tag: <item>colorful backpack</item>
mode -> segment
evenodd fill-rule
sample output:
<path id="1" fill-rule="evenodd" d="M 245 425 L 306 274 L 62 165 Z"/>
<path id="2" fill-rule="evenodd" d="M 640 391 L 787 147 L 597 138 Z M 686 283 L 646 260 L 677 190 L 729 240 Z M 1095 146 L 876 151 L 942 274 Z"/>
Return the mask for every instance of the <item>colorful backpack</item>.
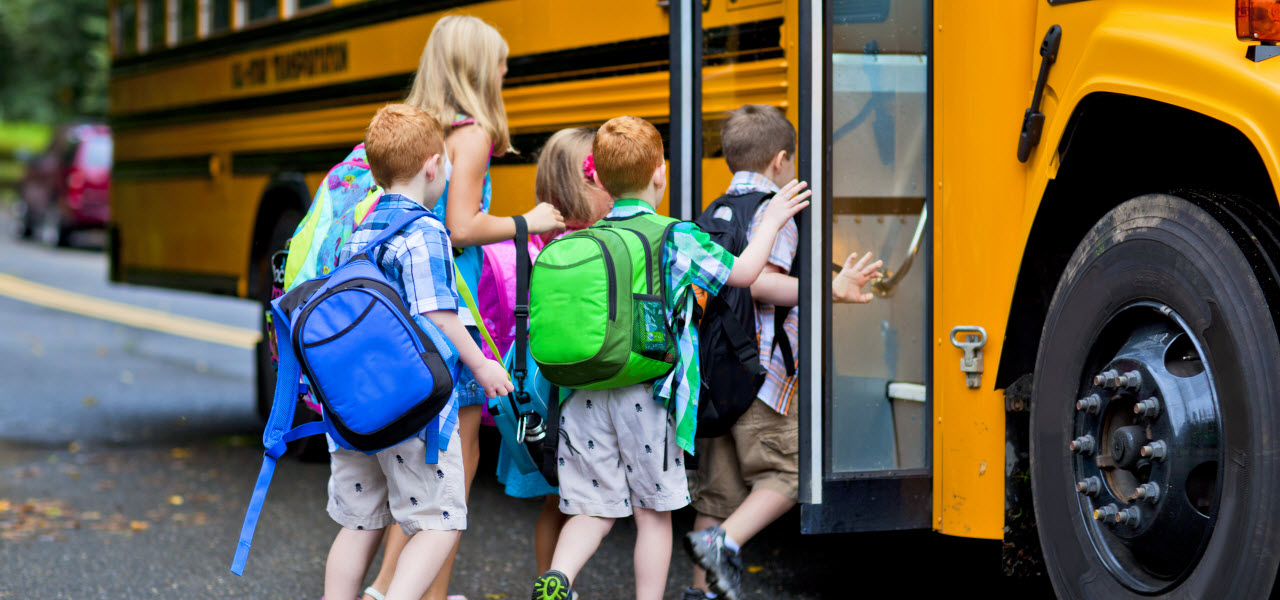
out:
<path id="1" fill-rule="evenodd" d="M 326 276 L 305 281 L 271 303 L 274 327 L 279 343 L 280 361 L 273 403 L 262 440 L 267 452 L 243 524 L 231 572 L 242 576 L 256 525 L 275 467 L 288 442 L 307 436 L 326 434 L 341 448 L 373 454 L 426 431 L 426 463 L 437 463 L 438 427 L 435 420 L 451 396 L 458 353 L 444 334 L 429 321 L 415 321 L 397 290 L 391 285 L 373 257 L 378 247 L 411 223 L 424 218 L 442 230 L 444 226 L 430 210 L 407 210 L 347 262 Z M 322 408 L 322 419 L 292 428 L 300 378 L 304 374 Z"/>
<path id="2" fill-rule="evenodd" d="M 311 206 L 296 230 L 289 244 L 289 251 L 285 262 L 284 291 L 289 291 L 299 283 L 325 275 L 337 267 L 340 250 L 350 236 L 369 214 L 383 193 L 374 181 L 365 157 L 365 148 L 362 142 L 342 161 L 331 169 L 316 192 Z"/>
<path id="3" fill-rule="evenodd" d="M 653 380 L 669 372 L 676 360 L 675 338 L 667 323 L 666 285 L 661 268 L 665 241 L 678 220 L 649 213 L 639 213 L 630 217 L 605 219 L 587 229 L 572 233 L 547 244 L 534 264 L 530 280 L 530 350 L 543 375 L 552 383 L 562 387 L 585 389 L 610 389 Z"/>
<path id="4" fill-rule="evenodd" d="M 505 356 L 515 340 L 516 332 L 515 309 L 517 294 L 517 253 L 514 239 L 483 246 L 483 267 L 476 295 L 479 312 L 486 327 L 493 337 L 499 351 Z M 527 246 L 529 259 L 534 260 L 543 246 L 541 236 L 528 236 Z M 486 347 L 481 347 L 486 356 L 495 360 L 503 360 L 503 356 L 489 356 L 493 353 Z"/>

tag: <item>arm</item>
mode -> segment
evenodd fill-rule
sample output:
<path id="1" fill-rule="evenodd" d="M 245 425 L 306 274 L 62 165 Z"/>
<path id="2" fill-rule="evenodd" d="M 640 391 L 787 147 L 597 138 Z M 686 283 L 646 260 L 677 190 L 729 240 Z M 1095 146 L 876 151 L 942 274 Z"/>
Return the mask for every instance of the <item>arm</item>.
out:
<path id="1" fill-rule="evenodd" d="M 832 300 L 836 303 L 868 303 L 875 298 L 872 293 L 862 293 L 861 289 L 873 279 L 884 276 L 879 270 L 883 264 L 880 260 L 867 264 L 873 254 L 869 252 L 860 257 L 856 252 L 848 256 L 840 273 L 835 276 L 832 285 Z M 798 278 L 786 274 L 776 265 L 770 263 L 764 267 L 763 272 L 751 286 L 751 293 L 755 301 L 772 305 L 789 307 L 798 305 L 799 286 Z"/>
<path id="2" fill-rule="evenodd" d="M 476 246 L 511 239 L 516 235 L 514 221 L 508 217 L 496 217 L 481 211 L 484 177 L 487 169 L 490 146 L 488 138 L 480 127 L 462 127 L 451 134 L 446 142 L 453 161 L 453 170 L 449 183 L 447 208 L 445 218 L 446 226 L 450 229 L 452 245 L 460 247 Z M 524 215 L 531 235 L 564 228 L 563 216 L 549 204 L 541 203 Z"/>
<path id="3" fill-rule="evenodd" d="M 437 326 L 459 351 L 461 361 L 472 371 L 477 382 L 483 387 L 488 398 L 511 393 L 514 389 L 502 365 L 484 356 L 482 352 L 458 317 L 455 310 L 437 310 L 423 314 Z"/>
<path id="4" fill-rule="evenodd" d="M 781 189 L 769 203 L 757 232 L 734 263 L 726 284 L 736 287 L 749 287 L 756 281 L 766 264 L 777 234 L 787 221 L 810 203 L 806 200 L 812 193 L 804 189 L 808 184 L 793 180 Z"/>

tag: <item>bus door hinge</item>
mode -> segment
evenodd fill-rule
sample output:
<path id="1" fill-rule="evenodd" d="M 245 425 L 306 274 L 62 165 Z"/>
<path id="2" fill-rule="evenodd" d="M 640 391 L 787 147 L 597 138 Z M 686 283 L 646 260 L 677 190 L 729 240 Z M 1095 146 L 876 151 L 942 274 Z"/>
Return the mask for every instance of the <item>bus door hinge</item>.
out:
<path id="1" fill-rule="evenodd" d="M 984 328 L 980 326 L 957 326 L 952 328 L 950 338 L 953 345 L 964 352 L 961 362 L 960 370 L 966 374 L 966 385 L 971 389 L 977 389 L 981 387 L 982 374 L 984 369 L 983 364 L 982 348 L 987 340 L 987 334 Z M 957 339 L 957 334 L 964 334 L 964 341 Z"/>
<path id="2" fill-rule="evenodd" d="M 1050 67 L 1055 63 L 1061 39 L 1061 26 L 1054 24 L 1047 32 L 1041 45 L 1040 52 L 1042 59 L 1031 105 L 1024 113 L 1017 153 L 1018 160 L 1024 163 L 1028 160 L 1031 150 L 1039 143 L 1043 127 L 1045 116 L 1040 110 L 1040 106 Z"/>

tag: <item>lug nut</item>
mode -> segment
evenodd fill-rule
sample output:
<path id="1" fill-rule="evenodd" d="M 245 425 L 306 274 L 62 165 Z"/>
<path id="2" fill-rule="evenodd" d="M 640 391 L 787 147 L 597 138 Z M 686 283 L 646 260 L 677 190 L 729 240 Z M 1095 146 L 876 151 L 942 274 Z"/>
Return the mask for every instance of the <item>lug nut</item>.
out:
<path id="1" fill-rule="evenodd" d="M 1096 496 L 1100 490 L 1100 478 L 1093 476 L 1084 480 L 1077 482 L 1075 486 L 1077 491 L 1088 496 Z"/>
<path id="2" fill-rule="evenodd" d="M 1116 370 L 1107 370 L 1094 377 L 1093 382 L 1094 386 L 1100 386 L 1106 389 L 1111 389 L 1116 387 L 1119 374 Z"/>
<path id="3" fill-rule="evenodd" d="M 1105 522 L 1113 518 L 1119 511 L 1118 507 L 1114 504 L 1109 504 L 1093 511 L 1093 516 L 1096 520 Z"/>
<path id="4" fill-rule="evenodd" d="M 1151 503 L 1155 503 L 1158 501 L 1160 494 L 1160 489 L 1157 483 L 1151 482 L 1140 486 L 1135 490 L 1134 497 L 1136 499 L 1144 499 Z"/>
<path id="5" fill-rule="evenodd" d="M 1114 518 L 1115 522 L 1119 524 L 1126 524 L 1132 527 L 1137 527 L 1140 525 L 1141 513 L 1137 507 L 1130 507 L 1115 513 Z"/>
<path id="6" fill-rule="evenodd" d="M 1134 414 L 1144 417 L 1155 418 L 1159 415 L 1160 409 L 1159 399 L 1155 397 L 1152 397 L 1134 404 Z"/>
<path id="7" fill-rule="evenodd" d="M 1098 394 L 1093 394 L 1077 401 L 1076 406 L 1077 410 L 1092 413 L 1097 413 L 1099 409 L 1101 399 Z"/>
<path id="8" fill-rule="evenodd" d="M 1119 387 L 1130 388 L 1137 388 L 1141 386 L 1142 380 L 1141 374 L 1137 370 L 1126 372 L 1125 374 L 1118 376 L 1116 382 Z"/>
<path id="9" fill-rule="evenodd" d="M 1160 461 L 1163 461 L 1167 453 L 1167 446 L 1165 442 L 1158 440 L 1142 447 L 1139 454 L 1143 457 Z"/>
<path id="10" fill-rule="evenodd" d="M 1095 448 L 1095 440 L 1091 434 L 1074 439 L 1069 445 L 1069 449 L 1074 453 L 1089 455 L 1093 453 Z"/>

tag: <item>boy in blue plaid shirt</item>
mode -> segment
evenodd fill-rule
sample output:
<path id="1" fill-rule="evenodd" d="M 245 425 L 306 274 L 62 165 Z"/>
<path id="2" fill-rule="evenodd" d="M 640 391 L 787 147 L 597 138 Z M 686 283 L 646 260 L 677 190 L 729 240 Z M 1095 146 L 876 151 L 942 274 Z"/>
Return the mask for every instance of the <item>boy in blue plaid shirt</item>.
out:
<path id="1" fill-rule="evenodd" d="M 327 513 L 341 525 L 326 562 L 325 598 L 356 598 L 367 566 L 377 549 L 384 528 L 397 523 L 410 539 L 401 552 L 386 598 L 418 599 L 426 592 L 466 525 L 465 483 L 461 444 L 457 430 L 456 392 L 429 427 L 439 426 L 438 463 L 426 464 L 426 436 L 418 436 L 373 455 L 332 448 Z M 451 246 L 446 227 L 432 214 L 411 223 L 381 246 L 372 257 L 400 294 L 415 320 L 430 319 L 449 340 L 433 340 L 442 353 L 454 349 L 490 399 L 514 390 L 501 364 L 485 357 L 459 319 Z M 365 140 L 367 158 L 373 177 L 385 192 L 374 209 L 340 251 L 340 262 L 346 262 L 405 211 L 426 210 L 421 203 L 439 197 L 446 183 L 441 163 L 444 133 L 438 122 L 418 108 L 394 103 L 379 110 L 368 127 Z M 433 328 L 422 327 L 431 336 Z"/>
<path id="2" fill-rule="evenodd" d="M 677 362 L 671 372 L 651 385 L 646 383 L 605 390 L 578 390 L 563 404 L 559 456 L 561 511 L 571 516 L 562 529 L 550 569 L 535 581 L 533 600 L 565 600 L 571 596 L 571 583 L 619 517 L 635 516 L 637 534 L 634 558 L 637 600 L 661 600 L 665 588 L 672 547 L 671 511 L 689 504 L 687 477 L 679 459 L 665 470 L 663 456 L 681 456 L 683 450 L 692 452 L 700 381 L 696 330 L 690 319 L 695 284 L 715 296 L 724 285 L 748 288 L 762 272 L 777 232 L 794 215 L 808 205 L 804 182 L 791 181 L 780 190 L 763 216 L 758 233 L 739 257 L 733 256 L 692 223 L 675 224 L 666 243 L 661 266 L 667 289 L 668 323 L 684 323 L 677 331 Z M 666 179 L 662 140 L 654 126 L 642 119 L 626 116 L 610 120 L 598 130 L 592 148 L 595 181 L 616 201 L 607 218 L 625 218 L 640 212 L 652 212 L 662 200 Z M 575 452 L 567 447 L 570 440 L 588 450 Z"/>

